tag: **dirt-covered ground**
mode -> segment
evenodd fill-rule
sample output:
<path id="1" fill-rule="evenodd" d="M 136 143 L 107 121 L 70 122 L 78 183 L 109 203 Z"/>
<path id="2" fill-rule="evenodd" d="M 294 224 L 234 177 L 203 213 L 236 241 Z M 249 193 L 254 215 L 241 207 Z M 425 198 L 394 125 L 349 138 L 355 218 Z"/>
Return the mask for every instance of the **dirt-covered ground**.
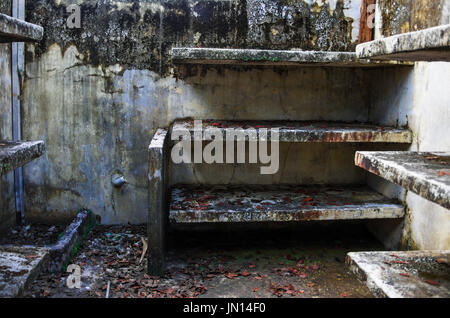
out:
<path id="1" fill-rule="evenodd" d="M 321 224 L 294 228 L 255 230 L 242 229 L 238 231 L 184 231 L 172 231 L 169 235 L 169 241 L 166 273 L 160 277 L 153 277 L 145 274 L 146 260 L 139 264 L 142 248 L 141 237 L 145 236 L 146 226 L 110 226 L 98 225 L 86 237 L 72 263 L 81 266 L 81 288 L 68 288 L 65 282 L 70 273 L 47 274 L 43 272 L 34 283 L 31 289 L 25 293 L 25 297 L 106 297 L 108 291 L 111 298 L 122 297 L 296 297 L 373 297 L 368 289 L 353 276 L 345 267 L 345 256 L 348 251 L 381 250 L 382 246 L 369 236 L 361 225 L 339 226 L 327 224 Z"/>
<path id="2" fill-rule="evenodd" d="M 32 223 L 21 226 L 16 226 L 2 236 L 0 238 L 0 245 L 25 245 L 44 246 L 48 246 L 54 244 L 62 234 L 64 230 L 66 225 L 58 224 L 60 225 L 51 225 L 36 223 Z"/>

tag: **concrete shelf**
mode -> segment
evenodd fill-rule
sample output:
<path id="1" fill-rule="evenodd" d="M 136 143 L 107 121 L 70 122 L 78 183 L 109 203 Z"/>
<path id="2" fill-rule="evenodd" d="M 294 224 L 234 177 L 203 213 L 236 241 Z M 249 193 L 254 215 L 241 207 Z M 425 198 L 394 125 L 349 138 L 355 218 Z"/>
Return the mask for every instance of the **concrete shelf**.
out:
<path id="1" fill-rule="evenodd" d="M 43 27 L 30 23 L 0 13 L 0 43 L 21 42 L 40 41 L 43 36 Z"/>
<path id="2" fill-rule="evenodd" d="M 450 260 L 450 251 L 416 251 L 378 252 L 354 252 L 348 253 L 346 261 L 348 267 L 359 279 L 365 283 L 375 296 L 379 297 L 402 298 L 450 298 L 450 272 L 449 268 Z"/>
<path id="3" fill-rule="evenodd" d="M 43 141 L 18 141 L 20 142 L 2 141 L 0 139 L 0 176 L 9 172 L 10 171 L 22 166 L 35 159 L 41 156 L 45 151 L 45 145 Z"/>
<path id="4" fill-rule="evenodd" d="M 440 26 L 413 32 L 401 34 L 361 44 L 356 47 L 357 57 L 361 59 L 389 60 L 412 61 L 450 61 L 450 24 Z"/>
<path id="5" fill-rule="evenodd" d="M 299 186 L 277 185 L 245 185 L 241 186 L 231 185 L 202 186 L 192 185 L 183 185 L 172 187 L 169 218 L 172 223 L 206 223 L 229 222 L 278 222 L 324 220 L 399 218 L 404 217 L 404 207 L 400 204 L 381 195 L 363 186 Z"/>
<path id="6" fill-rule="evenodd" d="M 293 50 L 270 50 L 248 49 L 232 49 L 210 48 L 196 48 L 179 47 L 171 49 L 172 61 L 177 64 L 220 64 L 243 65 L 276 65 L 280 66 L 289 65 L 316 66 L 353 67 L 377 67 L 395 64 L 395 62 L 375 62 L 357 59 L 356 54 L 352 52 L 307 51 Z"/>
<path id="7" fill-rule="evenodd" d="M 220 121 L 202 120 L 203 129 L 210 129 L 215 128 L 219 129 L 222 134 L 222 138 L 225 138 L 227 130 L 240 129 L 245 130 L 250 128 L 254 128 L 259 139 L 262 128 L 267 128 L 267 139 L 271 138 L 270 128 L 279 128 L 279 140 L 282 142 L 324 142 L 339 143 L 343 142 L 366 143 L 412 143 L 412 135 L 409 130 L 389 127 L 384 127 L 362 124 L 355 124 L 324 122 L 281 121 Z M 193 138 L 194 131 L 194 120 L 176 121 L 172 127 L 172 135 L 178 135 L 183 131 L 189 130 Z M 202 136 L 203 140 L 211 140 L 211 138 L 206 138 Z"/>
<path id="8" fill-rule="evenodd" d="M 405 152 L 394 151 L 380 152 L 372 152 L 358 151 L 355 156 L 355 164 L 360 167 L 389 181 L 397 184 L 415 193 L 450 210 L 450 152 L 435 152 L 431 153 Z"/>
<path id="9" fill-rule="evenodd" d="M 20 297 L 22 293 L 34 280 L 45 267 L 49 260 L 49 249 L 47 248 L 30 246 L 0 246 L 0 298 Z"/>

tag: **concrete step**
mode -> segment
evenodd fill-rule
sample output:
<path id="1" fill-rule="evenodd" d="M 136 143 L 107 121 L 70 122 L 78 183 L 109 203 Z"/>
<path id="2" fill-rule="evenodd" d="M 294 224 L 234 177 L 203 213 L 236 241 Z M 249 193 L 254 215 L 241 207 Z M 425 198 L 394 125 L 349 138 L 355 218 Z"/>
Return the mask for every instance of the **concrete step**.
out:
<path id="1" fill-rule="evenodd" d="M 321 66 L 344 67 L 381 67 L 398 63 L 385 61 L 381 62 L 358 59 L 355 53 L 351 52 L 310 51 L 292 50 L 270 50 L 248 49 L 237 49 L 203 48 L 177 47 L 172 49 L 171 53 L 172 61 L 176 64 L 208 64 L 212 65 L 217 64 L 242 65 L 263 65 L 286 66 L 292 65 L 303 66 Z"/>
<path id="2" fill-rule="evenodd" d="M 218 185 L 212 186 L 180 185 L 171 188 L 171 196 L 169 218 L 171 222 L 178 223 L 240 222 L 291 221 L 366 219 L 395 218 L 402 218 L 404 214 L 404 207 L 395 201 L 388 199 L 364 186 L 319 186 L 271 185 Z"/>
<path id="3" fill-rule="evenodd" d="M 338 143 L 342 142 L 367 143 L 412 143 L 412 133 L 407 129 L 361 124 L 326 122 L 286 121 L 221 121 L 203 120 L 202 125 L 204 130 L 216 128 L 222 133 L 222 138 L 226 138 L 226 131 L 241 130 L 245 133 L 247 129 L 254 128 L 256 131 L 256 136 L 260 138 L 260 132 L 262 128 L 267 128 L 267 137 L 269 141 L 271 137 L 270 129 L 279 128 L 279 140 L 283 142 L 325 142 Z M 193 139 L 194 133 L 194 120 L 184 120 L 175 122 L 172 127 L 172 136 L 179 135 L 184 131 L 189 130 Z M 210 137 L 203 134 L 202 140 L 212 140 Z"/>
<path id="4" fill-rule="evenodd" d="M 17 19 L 4 14 L 0 14 L 0 43 L 40 41 L 43 37 L 43 27 Z"/>
<path id="5" fill-rule="evenodd" d="M 364 282 L 376 297 L 405 298 L 450 298 L 450 251 L 416 251 L 380 252 L 376 252 L 354 252 L 348 253 L 346 261 L 347 265 L 352 272 L 356 274 L 358 278 Z"/>
<path id="6" fill-rule="evenodd" d="M 50 258 L 49 255 L 49 250 L 46 248 L 30 246 L 0 246 L 0 298 L 9 297 L 16 297 L 20 296 L 24 289 L 28 287 L 45 267 Z"/>
<path id="7" fill-rule="evenodd" d="M 395 183 L 419 195 L 450 210 L 450 152 L 427 152 L 389 151 L 370 152 L 362 151 L 357 151 L 355 157 L 355 164 L 360 167 L 391 182 Z"/>
<path id="8" fill-rule="evenodd" d="M 356 51 L 357 57 L 362 59 L 385 60 L 416 61 L 450 61 L 450 24 L 440 26 L 413 32 L 400 34 L 361 44 L 356 47 Z"/>
<path id="9" fill-rule="evenodd" d="M 9 172 L 10 171 L 22 166 L 35 159 L 41 156 L 45 151 L 45 143 L 42 141 L 20 141 L 16 142 L 10 141 L 0 141 L 0 176 Z"/>

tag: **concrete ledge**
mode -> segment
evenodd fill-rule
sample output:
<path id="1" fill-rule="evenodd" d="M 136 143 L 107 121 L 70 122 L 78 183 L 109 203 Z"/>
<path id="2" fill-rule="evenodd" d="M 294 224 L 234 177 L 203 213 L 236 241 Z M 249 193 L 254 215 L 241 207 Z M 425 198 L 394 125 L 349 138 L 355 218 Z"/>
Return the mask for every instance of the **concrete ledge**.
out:
<path id="1" fill-rule="evenodd" d="M 170 221 L 174 223 L 204 223 L 227 222 L 283 222 L 296 221 L 361 219 L 400 218 L 404 217 L 404 207 L 393 200 L 388 199 L 364 186 L 310 186 L 266 185 L 262 186 L 250 185 L 241 186 L 227 185 L 208 186 L 186 185 L 175 186 L 171 191 Z"/>
<path id="2" fill-rule="evenodd" d="M 46 248 L 30 246 L 0 246 L 0 298 L 7 297 L 16 297 L 21 296 L 22 292 L 28 287 L 45 267 L 49 259 L 49 250 Z"/>
<path id="3" fill-rule="evenodd" d="M 37 25 L 20 20 L 0 13 L 0 43 L 19 42 L 40 41 L 43 37 L 43 33 L 44 31 L 42 27 Z"/>
<path id="4" fill-rule="evenodd" d="M 401 34 L 361 44 L 356 47 L 356 53 L 358 58 L 365 59 L 388 60 L 415 61 L 450 61 L 450 24 L 440 26 L 413 32 Z"/>
<path id="5" fill-rule="evenodd" d="M 7 141 L 0 141 L 0 176 L 7 173 L 12 170 L 24 165 L 33 160 L 41 156 L 45 151 L 45 145 L 43 141 L 21 141 L 17 142 Z"/>
<path id="6" fill-rule="evenodd" d="M 260 139 L 260 128 L 267 128 L 267 135 L 263 138 L 271 141 L 271 134 L 270 129 L 279 128 L 279 141 L 284 142 L 322 142 L 339 143 L 343 142 L 364 143 L 412 143 L 412 133 L 407 129 L 402 129 L 361 124 L 352 124 L 328 122 L 268 121 L 220 121 L 202 120 L 203 130 L 219 130 L 224 140 L 227 132 L 239 130 L 243 132 L 248 132 L 247 129 L 254 129 L 256 138 Z M 191 119 L 190 121 L 176 121 L 172 127 L 172 135 L 180 135 L 181 132 L 189 130 L 193 139 L 194 131 L 194 123 Z M 238 135 L 237 140 L 248 140 L 248 135 L 244 135 L 241 139 Z M 203 140 L 213 140 L 210 136 L 203 136 Z"/>
<path id="7" fill-rule="evenodd" d="M 167 221 L 168 217 L 167 182 L 167 175 L 169 136 L 167 129 L 158 129 L 153 138 L 149 146 L 149 170 L 148 174 L 149 190 L 149 198 L 148 231 L 148 272 L 153 275 L 162 275 L 165 266 L 164 262 Z"/>
<path id="8" fill-rule="evenodd" d="M 200 64 L 223 64 L 246 65 L 277 65 L 281 66 L 285 65 L 322 66 L 364 67 L 369 67 L 391 65 L 393 63 L 381 63 L 362 60 L 358 60 L 355 53 L 351 52 L 308 51 L 292 50 L 270 50 L 248 49 L 232 49 L 210 48 L 198 48 L 178 47 L 172 49 L 171 55 L 173 63 Z"/>
<path id="9" fill-rule="evenodd" d="M 50 272 L 56 272 L 60 271 L 65 267 L 75 254 L 80 244 L 91 228 L 95 224 L 95 220 L 90 211 L 84 210 L 78 214 L 72 223 L 68 225 L 63 234 L 58 240 L 57 243 L 49 248 L 50 260 L 47 269 Z"/>
<path id="10" fill-rule="evenodd" d="M 346 263 L 349 268 L 361 281 L 365 282 L 368 287 L 376 297 L 405 298 L 450 298 L 450 251 L 400 251 L 398 252 L 352 252 L 347 254 Z"/>
<path id="11" fill-rule="evenodd" d="M 428 153 L 389 151 L 375 152 L 358 151 L 355 155 L 355 164 L 360 167 L 391 182 L 399 185 L 419 195 L 450 210 L 450 152 L 438 152 Z"/>

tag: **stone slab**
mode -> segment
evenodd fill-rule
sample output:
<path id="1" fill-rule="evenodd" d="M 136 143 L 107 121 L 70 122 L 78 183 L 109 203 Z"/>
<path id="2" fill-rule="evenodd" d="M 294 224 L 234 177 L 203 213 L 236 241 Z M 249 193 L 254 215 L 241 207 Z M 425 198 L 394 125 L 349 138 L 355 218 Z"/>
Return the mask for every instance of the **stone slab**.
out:
<path id="1" fill-rule="evenodd" d="M 10 141 L 0 141 L 0 176 L 9 172 L 10 171 L 22 166 L 44 154 L 45 150 L 45 143 L 42 141 L 20 141 L 16 142 Z"/>
<path id="2" fill-rule="evenodd" d="M 364 186 L 319 186 L 271 185 L 217 185 L 213 186 L 183 185 L 176 185 L 171 190 L 170 213 L 170 221 L 176 223 L 243 222 L 253 222 L 278 221 L 282 222 L 293 221 L 331 220 L 357 219 L 402 218 L 404 214 L 404 207 L 395 201 L 388 199 Z"/>
<path id="3" fill-rule="evenodd" d="M 17 297 L 21 295 L 24 289 L 30 285 L 46 265 L 49 259 L 49 252 L 47 248 L 28 246 L 8 246 L 0 246 L 0 297 Z"/>
<path id="4" fill-rule="evenodd" d="M 0 43 L 18 42 L 22 42 L 39 41 L 43 38 L 44 29 L 40 26 L 17 19 L 4 14 L 0 14 Z"/>
<path id="5" fill-rule="evenodd" d="M 450 152 L 427 152 L 389 151 L 373 152 L 357 151 L 355 157 L 355 164 L 360 167 L 391 182 L 399 185 L 419 195 L 450 210 Z"/>
<path id="6" fill-rule="evenodd" d="M 440 26 L 413 32 L 405 33 L 392 36 L 361 44 L 356 47 L 356 53 L 358 58 L 364 59 L 387 60 L 414 61 L 450 61 L 450 24 Z"/>
<path id="7" fill-rule="evenodd" d="M 316 66 L 367 67 L 374 67 L 397 64 L 394 62 L 387 62 L 381 63 L 358 59 L 354 52 L 307 51 L 295 50 L 271 50 L 249 49 L 233 49 L 211 48 L 202 48 L 174 47 L 171 52 L 172 61 L 177 64 L 221 64 L 244 65 L 276 65 L 280 66 L 289 65 Z"/>
<path id="8" fill-rule="evenodd" d="M 346 261 L 348 267 L 360 280 L 364 281 L 373 294 L 378 297 L 401 298 L 450 298 L 450 251 L 416 251 L 380 252 L 376 252 L 352 252 L 348 253 Z"/>
<path id="9" fill-rule="evenodd" d="M 284 142 L 325 142 L 338 143 L 342 142 L 365 143 L 412 143 L 412 133 L 407 129 L 360 124 L 356 124 L 325 122 L 276 121 L 218 121 L 204 120 L 201 127 L 205 130 L 217 129 L 221 132 L 223 140 L 225 139 L 227 131 L 232 132 L 232 130 L 245 132 L 253 128 L 256 134 L 255 137 L 259 139 L 261 129 L 267 128 L 267 140 L 271 140 L 271 129 L 277 128 L 279 131 L 279 141 Z M 189 130 L 193 139 L 194 133 L 194 120 L 176 121 L 172 127 L 172 136 L 181 135 L 182 131 Z M 212 140 L 211 135 L 207 135 L 203 134 L 202 140 Z M 248 140 L 248 135 L 243 135 L 242 139 L 238 136 L 237 140 L 243 139 Z"/>

